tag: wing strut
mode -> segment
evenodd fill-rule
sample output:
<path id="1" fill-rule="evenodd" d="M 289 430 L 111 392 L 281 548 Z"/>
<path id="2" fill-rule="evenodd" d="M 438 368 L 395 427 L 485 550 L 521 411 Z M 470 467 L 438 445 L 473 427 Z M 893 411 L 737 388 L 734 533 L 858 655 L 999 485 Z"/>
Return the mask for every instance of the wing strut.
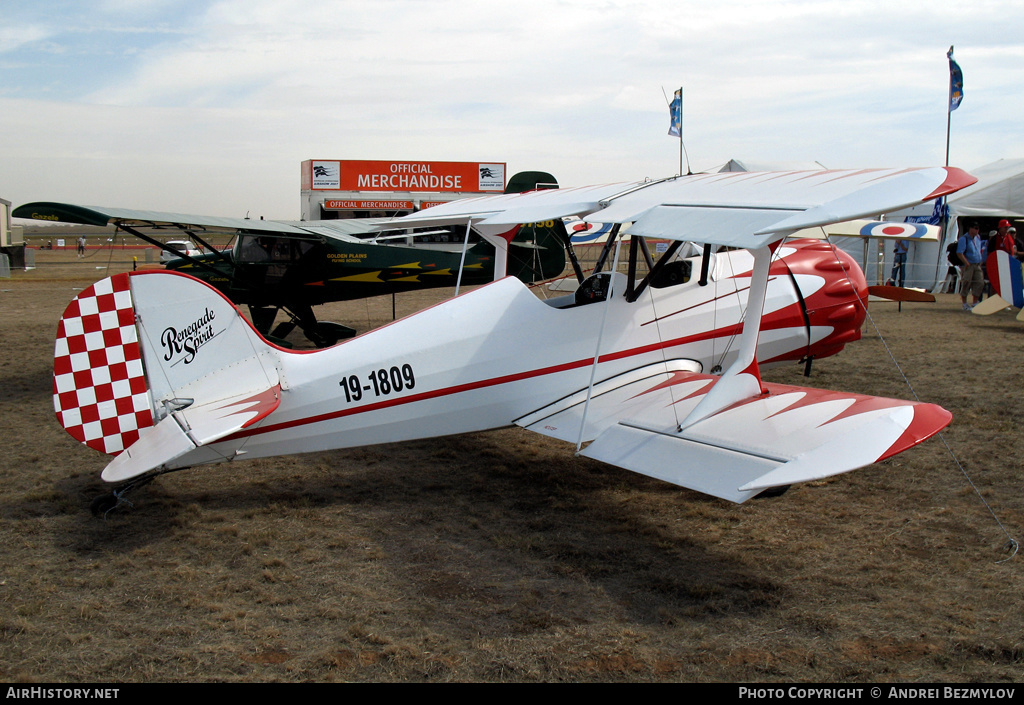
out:
<path id="1" fill-rule="evenodd" d="M 604 266 L 611 251 L 613 245 L 617 240 L 621 227 L 621 223 L 615 223 L 609 233 L 608 237 L 595 265 L 593 273 L 598 273 L 602 271 Z"/>
<path id="2" fill-rule="evenodd" d="M 188 228 L 181 224 L 176 224 L 179 229 L 180 229 L 206 249 L 214 254 L 222 261 L 230 266 L 232 263 L 222 252 L 198 236 L 193 229 Z"/>
<path id="3" fill-rule="evenodd" d="M 600 358 L 600 349 L 608 311 L 615 295 L 614 284 L 618 265 L 621 240 L 617 238 L 618 232 L 617 224 L 610 235 L 609 245 L 614 238 L 616 240 L 615 255 L 613 259 L 613 265 L 609 277 L 608 290 L 597 339 L 596 346 L 582 419 L 576 445 L 576 454 L 580 453 L 583 442 L 584 430 L 586 426 L 587 415 L 592 397 L 597 366 Z"/>
<path id="4" fill-rule="evenodd" d="M 172 252 L 176 257 L 187 261 L 200 268 L 218 275 L 223 273 L 204 262 L 191 256 L 186 253 L 168 249 L 165 244 L 123 223 L 119 222 L 115 225 L 121 229 L 144 241 L 165 251 Z M 236 274 L 236 268 L 232 268 L 228 276 L 230 276 L 236 285 L 252 288 L 245 283 L 240 283 Z M 223 254 L 215 250 L 221 259 L 224 259 Z M 186 230 L 191 236 L 192 233 Z"/>
<path id="5" fill-rule="evenodd" d="M 751 284 L 737 358 L 702 400 L 680 423 L 679 430 L 683 430 L 739 401 L 759 396 L 765 392 L 760 376 L 756 356 L 756 349 L 767 288 L 769 271 L 774 245 L 753 249 L 754 261 Z"/>
<path id="6" fill-rule="evenodd" d="M 466 227 L 466 234 L 464 240 L 459 267 L 455 290 L 455 296 L 459 295 L 465 259 L 469 241 L 472 223 L 472 216 L 467 220 Z"/>
<path id="7" fill-rule="evenodd" d="M 683 244 L 682 241 L 676 240 L 671 242 L 667 249 L 653 266 L 650 267 L 648 273 L 639 284 L 634 287 L 630 282 L 631 289 L 627 294 L 627 300 L 631 303 L 635 302 L 650 283 L 670 260 Z"/>

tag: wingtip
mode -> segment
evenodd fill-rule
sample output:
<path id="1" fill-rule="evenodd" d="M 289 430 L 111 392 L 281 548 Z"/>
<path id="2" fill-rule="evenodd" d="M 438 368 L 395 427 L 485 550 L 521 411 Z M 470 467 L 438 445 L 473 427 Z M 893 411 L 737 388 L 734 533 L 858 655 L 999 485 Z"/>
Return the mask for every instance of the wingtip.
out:
<path id="1" fill-rule="evenodd" d="M 957 167 L 943 167 L 946 173 L 946 177 L 942 184 L 926 197 L 922 202 L 933 200 L 937 198 L 951 194 L 976 183 L 978 179 L 969 173 Z"/>
<path id="2" fill-rule="evenodd" d="M 913 404 L 914 414 L 913 420 L 896 442 L 877 460 L 881 461 L 887 459 L 923 442 L 942 431 L 952 421 L 952 413 L 937 404 L 924 403 Z"/>

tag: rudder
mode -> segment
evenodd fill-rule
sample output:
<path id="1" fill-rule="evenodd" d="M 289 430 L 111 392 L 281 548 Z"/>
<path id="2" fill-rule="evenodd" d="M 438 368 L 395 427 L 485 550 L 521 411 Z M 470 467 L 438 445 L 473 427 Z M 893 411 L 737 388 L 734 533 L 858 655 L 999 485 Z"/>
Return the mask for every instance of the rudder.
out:
<path id="1" fill-rule="evenodd" d="M 97 282 L 80 293 L 66 308 L 58 325 L 54 357 L 53 400 L 58 421 L 72 437 L 88 446 L 107 454 L 116 455 L 136 441 L 141 430 L 153 425 L 152 404 L 145 378 L 128 275 L 120 274 Z"/>
<path id="2" fill-rule="evenodd" d="M 116 458 L 104 472 L 104 479 L 115 481 L 137 476 L 267 417 L 281 402 L 277 351 L 256 332 L 229 300 L 201 281 L 175 272 L 137 272 L 104 279 L 85 290 L 68 305 L 58 327 L 54 368 L 54 402 L 59 422 L 75 439 Z"/>

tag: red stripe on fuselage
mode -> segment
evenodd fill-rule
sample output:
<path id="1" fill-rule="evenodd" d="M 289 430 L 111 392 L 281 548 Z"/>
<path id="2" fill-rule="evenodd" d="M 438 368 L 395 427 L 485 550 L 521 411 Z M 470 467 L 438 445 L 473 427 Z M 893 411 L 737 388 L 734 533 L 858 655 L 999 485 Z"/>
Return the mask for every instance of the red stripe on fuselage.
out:
<path id="1" fill-rule="evenodd" d="M 223 439 L 229 441 L 332 420 L 344 417 L 461 393 L 515 382 L 593 365 L 593 358 L 585 358 L 576 361 L 515 373 L 407 396 L 339 410 L 305 418 L 265 425 L 247 430 L 240 431 Z M 615 361 L 672 347 L 719 337 L 735 335 L 742 330 L 742 323 L 720 329 L 599 356 L 599 363 Z M 761 330 L 772 330 L 770 326 Z M 777 328 L 787 327 L 778 324 Z"/>

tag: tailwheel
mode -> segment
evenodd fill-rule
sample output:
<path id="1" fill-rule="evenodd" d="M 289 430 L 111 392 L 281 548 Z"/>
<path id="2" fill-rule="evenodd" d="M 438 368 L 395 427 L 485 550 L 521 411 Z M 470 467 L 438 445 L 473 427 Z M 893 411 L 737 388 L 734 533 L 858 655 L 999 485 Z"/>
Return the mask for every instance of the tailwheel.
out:
<path id="1" fill-rule="evenodd" d="M 124 506 L 134 507 L 133 503 L 126 498 L 128 493 L 151 482 L 163 472 L 159 472 L 149 475 L 144 475 L 119 486 L 110 492 L 99 495 L 90 502 L 90 509 L 93 515 L 104 518 L 114 511 Z"/>
<path id="2" fill-rule="evenodd" d="M 114 492 L 99 495 L 93 499 L 90 505 L 91 513 L 95 516 L 105 516 L 116 508 L 121 501 Z"/>

